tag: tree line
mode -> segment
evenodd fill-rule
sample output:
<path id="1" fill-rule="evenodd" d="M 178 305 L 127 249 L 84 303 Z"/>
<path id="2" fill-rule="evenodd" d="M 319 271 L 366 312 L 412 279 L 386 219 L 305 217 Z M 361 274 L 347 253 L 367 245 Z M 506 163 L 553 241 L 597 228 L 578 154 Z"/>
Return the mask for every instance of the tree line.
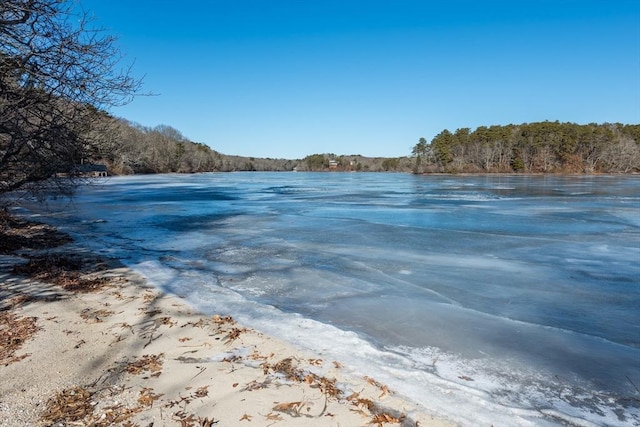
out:
<path id="1" fill-rule="evenodd" d="M 419 173 L 439 172 L 448 173 L 510 173 L 514 172 L 537 173 L 623 173 L 640 172 L 640 125 L 628 125 L 617 123 L 593 124 L 581 125 L 577 124 L 546 121 L 516 125 L 481 126 L 472 131 L 468 128 L 461 128 L 452 132 L 446 129 L 441 132 L 429 143 L 422 137 L 412 150 L 415 161 L 414 172 Z"/>
<path id="2" fill-rule="evenodd" d="M 107 164 L 110 174 L 225 172 L 236 171 L 329 171 L 374 172 L 453 173 L 625 173 L 640 172 L 640 125 L 610 124 L 593 124 L 581 125 L 572 123 L 542 122 L 508 125 L 480 126 L 474 130 L 463 128 L 454 131 L 444 130 L 434 137 L 430 144 L 423 138 L 413 147 L 411 156 L 391 158 L 368 157 L 360 155 L 312 154 L 302 159 L 282 159 L 247 157 L 224 154 L 213 150 L 207 145 L 190 141 L 177 130 L 167 125 L 147 127 L 121 119 L 111 117 L 104 112 L 100 120 L 94 120 L 94 131 L 100 134 L 102 152 L 96 152 L 91 161 Z"/>
<path id="3" fill-rule="evenodd" d="M 110 174 L 222 172 L 231 171 L 334 171 L 481 173 L 640 173 L 640 125 L 613 123 L 580 125 L 572 123 L 548 122 L 487 126 L 442 131 L 428 143 L 423 137 L 412 149 L 411 156 L 392 158 L 367 157 L 358 155 L 312 154 L 302 159 L 278 159 L 235 156 L 220 153 L 204 144 L 190 141 L 177 130 L 167 125 L 147 127 L 110 116 L 106 110 L 129 102 L 140 93 L 142 81 L 133 77 L 128 66 L 122 62 L 115 38 L 93 27 L 88 15 L 73 0 L 3 0 L 0 4 L 0 196 L 18 189 L 37 195 L 55 192 L 70 193 L 77 183 L 79 164 L 101 163 L 107 166 Z M 60 174 L 72 179 L 55 179 Z"/>
<path id="4" fill-rule="evenodd" d="M 392 158 L 370 157 L 359 155 L 337 155 L 333 153 L 311 154 L 302 159 L 285 159 L 246 157 L 221 153 L 204 144 L 191 141 L 178 130 L 168 125 L 149 127 L 111 116 L 103 112 L 94 112 L 92 129 L 88 136 L 99 143 L 94 144 L 92 152 L 87 157 L 88 161 L 106 164 L 111 175 L 251 171 L 329 171 L 374 172 L 453 173 L 625 173 L 640 172 L 640 125 L 606 124 L 579 125 L 574 123 L 542 122 L 500 126 L 482 126 L 475 129 L 462 128 L 455 131 L 443 130 L 429 143 L 422 137 L 412 149 L 412 155 Z"/>
<path id="5" fill-rule="evenodd" d="M 91 157 L 89 161 L 107 165 L 110 174 L 115 175 L 170 173 L 228 172 L 237 171 L 289 171 L 294 169 L 298 162 L 294 160 L 246 157 L 223 154 L 202 143 L 194 142 L 185 137 L 179 130 L 167 125 L 148 127 L 119 118 L 114 118 L 103 112 L 101 119 L 94 123 L 94 130 L 102 135 L 101 150 Z"/>
<path id="6" fill-rule="evenodd" d="M 360 155 L 312 154 L 302 159 L 282 159 L 247 157 L 224 154 L 213 150 L 207 145 L 190 141 L 177 130 L 167 125 L 147 127 L 121 119 L 113 118 L 104 113 L 93 131 L 100 133 L 104 151 L 91 158 L 95 161 L 107 164 L 111 174 L 226 172 L 235 171 L 339 171 L 364 172 L 460 173 L 627 173 L 640 172 L 640 125 L 613 123 L 580 125 L 573 123 L 550 122 L 481 126 L 475 129 L 461 128 L 452 132 L 446 129 L 434 137 L 429 144 L 424 137 L 413 147 L 411 155 L 393 158 L 369 157 Z"/>
<path id="7" fill-rule="evenodd" d="M 391 158 L 379 157 L 369 157 L 358 154 L 350 155 L 337 155 L 333 153 L 327 153 L 323 154 L 313 154 L 305 157 L 296 169 L 300 171 L 344 171 L 353 172 L 412 172 L 413 160 L 407 156 Z"/>
<path id="8" fill-rule="evenodd" d="M 395 171 L 410 172 L 412 168 L 412 160 L 409 156 L 396 158 L 367 157 L 360 155 L 338 155 L 331 153 L 309 155 L 302 159 L 286 159 L 247 157 L 220 153 L 205 144 L 190 141 L 178 130 L 166 125 L 148 127 L 103 113 L 94 118 L 93 132 L 102 136 L 95 138 L 101 140 L 100 149 L 95 151 L 88 161 L 107 165 L 110 174 L 117 175 L 161 173 L 190 173 L 213 172 L 252 171 L 360 171 L 382 172 Z"/>

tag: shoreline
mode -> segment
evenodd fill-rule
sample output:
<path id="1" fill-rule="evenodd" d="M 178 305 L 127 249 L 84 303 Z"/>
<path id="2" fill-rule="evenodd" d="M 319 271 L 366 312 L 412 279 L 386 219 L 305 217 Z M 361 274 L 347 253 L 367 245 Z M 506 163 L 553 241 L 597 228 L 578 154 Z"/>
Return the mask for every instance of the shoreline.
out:
<path id="1" fill-rule="evenodd" d="M 0 256 L 0 336 L 5 349 L 0 355 L 0 418 L 2 426 L 91 425 L 156 426 L 231 426 L 244 424 L 256 426 L 452 426 L 370 377 L 354 377 L 340 361 L 324 360 L 287 343 L 236 323 L 228 312 L 207 316 L 194 310 L 178 296 L 164 294 L 146 283 L 144 278 L 115 260 L 100 259 L 67 241 L 53 228 L 39 224 L 7 227 L 26 238 L 19 249 L 3 250 Z"/>

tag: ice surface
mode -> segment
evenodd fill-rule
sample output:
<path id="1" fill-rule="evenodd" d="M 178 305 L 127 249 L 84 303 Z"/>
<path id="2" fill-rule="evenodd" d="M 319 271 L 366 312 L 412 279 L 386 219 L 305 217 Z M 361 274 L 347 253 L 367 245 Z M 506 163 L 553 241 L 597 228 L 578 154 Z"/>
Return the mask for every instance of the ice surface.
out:
<path id="1" fill-rule="evenodd" d="M 230 313 L 241 321 L 354 367 L 354 374 L 366 374 L 466 425 L 640 425 L 640 250 L 640 177 L 606 176 L 590 177 L 524 176 L 437 177 L 396 174 L 236 173 L 232 174 L 172 175 L 115 178 L 83 190 L 65 214 L 50 218 L 85 239 L 96 251 L 121 258 L 163 290 L 184 296 L 207 313 Z"/>

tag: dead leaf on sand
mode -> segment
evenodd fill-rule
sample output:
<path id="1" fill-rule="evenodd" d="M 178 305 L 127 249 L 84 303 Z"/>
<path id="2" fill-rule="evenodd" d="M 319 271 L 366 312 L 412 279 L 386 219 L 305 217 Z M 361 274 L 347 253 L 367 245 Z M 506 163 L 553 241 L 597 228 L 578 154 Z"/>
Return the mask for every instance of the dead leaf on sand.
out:
<path id="1" fill-rule="evenodd" d="M 270 370 L 276 373 L 282 374 L 288 380 L 306 384 L 313 388 L 318 388 L 328 397 L 339 399 L 343 392 L 338 388 L 336 379 L 332 379 L 309 372 L 302 369 L 297 366 L 298 360 L 290 357 L 278 361 L 275 365 L 271 365 L 265 362 L 261 365 L 266 376 Z"/>
<path id="2" fill-rule="evenodd" d="M 364 379 L 370 384 L 380 389 L 382 393 L 379 397 L 380 398 L 388 394 L 393 394 L 393 392 L 389 390 L 388 386 L 384 385 L 377 381 L 372 378 L 365 376 Z"/>
<path id="3" fill-rule="evenodd" d="M 70 255 L 48 254 L 47 255 L 31 257 L 29 261 L 25 264 L 16 265 L 12 270 L 12 273 L 29 277 L 33 279 L 61 286 L 67 291 L 83 293 L 96 292 L 110 284 L 109 278 L 90 276 L 90 273 L 94 273 L 106 270 L 106 265 L 104 261 L 98 258 L 93 258 Z"/>
<path id="4" fill-rule="evenodd" d="M 79 421 L 91 416 L 93 412 L 93 406 L 91 403 L 91 398 L 92 394 L 87 390 L 81 387 L 76 387 L 64 390 L 49 400 L 42 416 L 42 420 L 55 424 L 59 423 Z"/>
<path id="5" fill-rule="evenodd" d="M 147 303 L 151 302 L 156 299 L 156 295 L 153 293 L 149 291 L 147 291 L 143 296 L 143 300 L 146 304 Z"/>
<path id="6" fill-rule="evenodd" d="M 379 427 L 383 427 L 383 424 L 401 424 L 405 420 L 405 416 L 395 417 L 387 413 L 381 413 L 375 415 L 369 423 L 370 424 L 375 424 Z"/>
<path id="7" fill-rule="evenodd" d="M 211 427 L 216 424 L 218 424 L 219 421 L 214 420 L 213 417 L 210 421 L 208 417 L 202 418 L 199 417 L 197 427 Z"/>
<path id="8" fill-rule="evenodd" d="M 217 314 L 211 317 L 215 324 L 221 325 L 224 324 L 231 324 L 231 325 L 235 324 L 235 320 L 230 316 L 221 316 Z"/>
<path id="9" fill-rule="evenodd" d="M 265 418 L 268 420 L 273 421 L 280 421 L 284 420 L 281 415 L 277 414 L 270 413 L 266 415 L 265 414 Z"/>
<path id="10" fill-rule="evenodd" d="M 268 378 L 267 380 L 260 382 L 256 380 L 254 380 L 248 383 L 242 390 L 243 391 L 253 391 L 258 390 L 265 389 L 272 385 L 272 383 Z M 233 386 L 234 388 L 238 386 L 238 383 L 234 383 Z"/>
<path id="11" fill-rule="evenodd" d="M 28 354 L 17 356 L 15 354 L 23 345 L 27 341 L 32 338 L 35 334 L 40 329 L 37 325 L 37 317 L 24 317 L 20 318 L 12 312 L 4 311 L 0 311 L 0 364 L 6 365 L 24 359 Z"/>
<path id="12" fill-rule="evenodd" d="M 166 316 L 156 320 L 162 324 L 162 325 L 169 326 L 170 328 L 177 324 L 177 321 L 172 320 L 171 317 L 167 316 Z"/>
<path id="13" fill-rule="evenodd" d="M 370 413 L 374 412 L 376 408 L 375 404 L 372 400 L 365 398 L 360 398 L 359 393 L 355 393 L 350 396 L 346 399 L 351 402 L 351 404 L 357 408 L 356 411 L 366 416 L 368 415 L 361 410 L 366 409 Z"/>
<path id="14" fill-rule="evenodd" d="M 159 375 L 161 371 L 163 363 L 162 359 L 164 355 L 163 353 L 156 355 L 144 355 L 139 359 L 126 365 L 125 369 L 128 373 L 135 374 L 139 374 L 143 372 L 148 371 Z"/>
<path id="15" fill-rule="evenodd" d="M 210 326 L 210 322 L 206 319 L 205 318 L 201 318 L 196 322 L 188 322 L 183 325 L 181 325 L 181 328 L 188 327 L 186 326 L 196 327 L 204 329 L 204 327 L 209 326 Z"/>
<path id="16" fill-rule="evenodd" d="M 208 386 L 202 386 L 197 389 L 195 393 L 194 392 L 195 397 L 202 398 L 208 396 Z"/>
<path id="17" fill-rule="evenodd" d="M 21 307 L 33 301 L 35 299 L 31 296 L 22 294 L 20 294 L 13 297 L 0 302 L 0 310 L 11 310 L 16 308 Z"/>
<path id="18" fill-rule="evenodd" d="M 241 329 L 239 328 L 233 328 L 224 338 L 224 342 L 227 344 L 234 341 L 239 338 L 242 333 L 247 332 L 246 328 Z"/>
<path id="19" fill-rule="evenodd" d="M 274 406 L 273 411 L 285 413 L 293 417 L 300 417 L 300 409 L 304 406 L 304 402 L 300 401 L 295 402 L 280 403 Z"/>
<path id="20" fill-rule="evenodd" d="M 72 241 L 70 236 L 55 229 L 54 227 L 43 224 L 31 222 L 10 215 L 4 210 L 0 208 L 0 253 L 7 254 L 26 249 L 45 249 L 63 245 Z"/>
<path id="21" fill-rule="evenodd" d="M 155 401 L 159 399 L 164 394 L 158 394 L 154 393 L 152 388 L 148 388 L 144 387 L 140 392 L 140 396 L 138 399 L 138 401 L 142 406 L 151 407 Z"/>

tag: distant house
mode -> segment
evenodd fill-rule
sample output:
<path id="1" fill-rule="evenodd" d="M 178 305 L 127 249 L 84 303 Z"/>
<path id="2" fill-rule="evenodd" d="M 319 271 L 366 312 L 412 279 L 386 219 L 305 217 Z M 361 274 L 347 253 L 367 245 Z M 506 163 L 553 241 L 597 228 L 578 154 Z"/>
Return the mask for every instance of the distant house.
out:
<path id="1" fill-rule="evenodd" d="M 329 160 L 329 169 L 337 169 L 338 165 L 338 161 L 334 160 Z"/>
<path id="2" fill-rule="evenodd" d="M 107 177 L 107 169 L 106 165 L 98 164 L 94 164 L 88 163 L 86 164 L 82 164 L 77 166 L 76 171 L 77 175 L 83 177 Z"/>

